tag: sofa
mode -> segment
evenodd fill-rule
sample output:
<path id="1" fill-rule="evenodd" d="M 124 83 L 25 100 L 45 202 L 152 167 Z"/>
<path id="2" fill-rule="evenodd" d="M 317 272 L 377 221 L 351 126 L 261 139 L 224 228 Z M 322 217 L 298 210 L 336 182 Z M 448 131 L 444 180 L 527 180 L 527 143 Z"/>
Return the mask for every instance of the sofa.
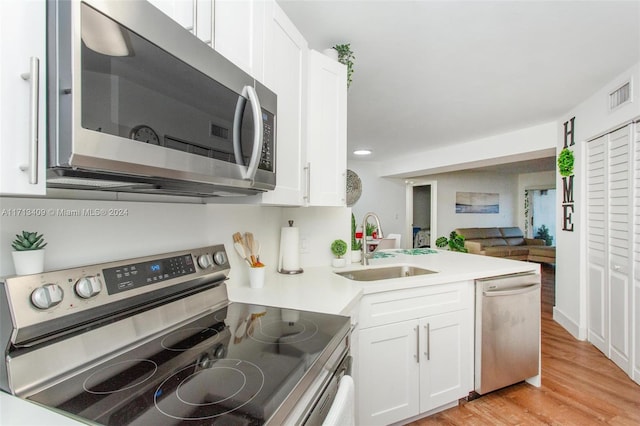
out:
<path id="1" fill-rule="evenodd" d="M 454 231 L 465 238 L 465 246 L 469 253 L 520 260 L 555 264 L 555 247 L 551 246 L 545 246 L 545 241 L 541 239 L 536 239 L 524 238 L 524 234 L 519 227 L 491 227 L 487 228 L 459 228 Z"/>

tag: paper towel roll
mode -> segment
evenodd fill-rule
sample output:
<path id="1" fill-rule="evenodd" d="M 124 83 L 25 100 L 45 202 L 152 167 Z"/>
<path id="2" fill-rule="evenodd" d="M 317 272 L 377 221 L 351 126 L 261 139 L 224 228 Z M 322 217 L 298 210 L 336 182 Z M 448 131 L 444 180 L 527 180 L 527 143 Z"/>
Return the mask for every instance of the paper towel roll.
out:
<path id="1" fill-rule="evenodd" d="M 298 228 L 290 226 L 281 228 L 280 255 L 280 266 L 279 271 L 283 273 L 298 273 L 303 271 L 300 269 L 299 252 L 299 239 Z"/>

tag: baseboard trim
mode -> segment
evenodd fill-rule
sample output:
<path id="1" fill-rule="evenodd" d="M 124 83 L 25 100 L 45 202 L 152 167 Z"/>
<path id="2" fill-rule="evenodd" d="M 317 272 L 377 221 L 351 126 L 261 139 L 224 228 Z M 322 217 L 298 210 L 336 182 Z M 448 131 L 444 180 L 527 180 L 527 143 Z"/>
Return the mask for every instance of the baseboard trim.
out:
<path id="1" fill-rule="evenodd" d="M 565 314 L 556 307 L 553 307 L 553 319 L 564 328 L 578 340 L 586 340 L 586 330 L 582 329 L 578 324 Z"/>

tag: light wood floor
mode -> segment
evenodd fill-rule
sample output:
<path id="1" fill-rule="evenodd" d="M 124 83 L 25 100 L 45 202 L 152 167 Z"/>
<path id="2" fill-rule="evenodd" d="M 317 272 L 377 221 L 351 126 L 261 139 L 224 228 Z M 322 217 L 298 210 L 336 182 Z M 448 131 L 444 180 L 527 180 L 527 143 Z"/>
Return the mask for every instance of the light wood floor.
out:
<path id="1" fill-rule="evenodd" d="M 591 344 L 576 340 L 552 319 L 552 309 L 554 305 L 555 268 L 550 265 L 542 265 L 542 385 L 539 389 L 524 382 L 499 390 L 411 424 L 411 426 L 446 425 L 588 425 L 600 424 L 621 425 L 640 425 L 640 386 L 635 383 Z"/>

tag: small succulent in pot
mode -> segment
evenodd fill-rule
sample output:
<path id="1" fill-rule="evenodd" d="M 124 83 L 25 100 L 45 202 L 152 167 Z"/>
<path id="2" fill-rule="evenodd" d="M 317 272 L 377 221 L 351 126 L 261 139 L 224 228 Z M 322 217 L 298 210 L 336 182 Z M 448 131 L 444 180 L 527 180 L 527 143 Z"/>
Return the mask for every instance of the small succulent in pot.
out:
<path id="1" fill-rule="evenodd" d="M 48 244 L 44 242 L 43 234 L 37 234 L 37 232 L 22 231 L 22 234 L 16 234 L 16 238 L 11 245 L 15 251 L 20 251 L 39 250 L 44 248 Z"/>
<path id="2" fill-rule="evenodd" d="M 340 258 L 344 256 L 346 254 L 347 250 L 348 247 L 346 242 L 340 239 L 336 240 L 335 239 L 331 245 L 331 250 L 334 255 L 336 258 Z"/>

